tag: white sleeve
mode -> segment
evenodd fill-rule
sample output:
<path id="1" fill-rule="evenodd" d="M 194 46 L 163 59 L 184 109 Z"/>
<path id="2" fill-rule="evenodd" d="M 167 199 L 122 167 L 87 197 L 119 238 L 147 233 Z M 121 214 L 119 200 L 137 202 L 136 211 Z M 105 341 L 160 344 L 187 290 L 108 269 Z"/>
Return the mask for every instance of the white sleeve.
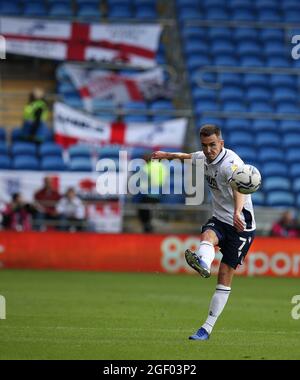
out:
<path id="1" fill-rule="evenodd" d="M 197 159 L 204 159 L 205 157 L 204 153 L 202 152 L 204 151 L 199 151 L 191 153 L 192 161 L 193 166 L 195 164 Z"/>

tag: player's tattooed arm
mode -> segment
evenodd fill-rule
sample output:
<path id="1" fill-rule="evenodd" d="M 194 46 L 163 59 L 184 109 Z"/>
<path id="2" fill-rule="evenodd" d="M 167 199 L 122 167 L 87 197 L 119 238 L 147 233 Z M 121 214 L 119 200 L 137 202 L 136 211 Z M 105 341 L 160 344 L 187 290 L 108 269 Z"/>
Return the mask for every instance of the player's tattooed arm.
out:
<path id="1" fill-rule="evenodd" d="M 183 161 L 183 160 L 192 158 L 192 156 L 191 154 L 178 152 L 178 153 L 169 152 L 159 151 L 155 151 L 154 153 L 153 151 L 151 158 L 154 159 L 166 159 L 170 160 L 175 159 L 179 159 Z"/>
<path id="2" fill-rule="evenodd" d="M 245 198 L 245 196 L 244 195 L 235 190 L 233 190 L 234 202 L 234 211 L 233 220 L 235 228 L 240 232 L 244 231 L 245 225 L 241 218 L 241 213 L 244 206 Z"/>

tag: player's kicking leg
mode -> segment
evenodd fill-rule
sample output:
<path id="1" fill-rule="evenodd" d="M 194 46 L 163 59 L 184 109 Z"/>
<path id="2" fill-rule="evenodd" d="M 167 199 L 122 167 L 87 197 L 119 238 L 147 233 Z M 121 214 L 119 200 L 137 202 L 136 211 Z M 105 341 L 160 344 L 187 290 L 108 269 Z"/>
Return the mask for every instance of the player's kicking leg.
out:
<path id="1" fill-rule="evenodd" d="M 211 273 L 210 268 L 215 256 L 215 251 L 214 246 L 218 244 L 218 238 L 216 234 L 213 230 L 208 229 L 200 235 L 201 241 L 199 249 L 197 253 L 193 252 L 188 249 L 185 252 L 185 258 L 188 264 L 195 270 L 203 277 L 206 278 L 210 277 Z"/>
<path id="2" fill-rule="evenodd" d="M 218 318 L 221 314 L 226 304 L 230 294 L 231 290 L 231 284 L 234 272 L 234 269 L 225 263 L 221 263 L 220 266 L 218 276 L 218 283 L 214 294 L 212 298 L 210 303 L 208 316 L 205 322 L 197 332 L 193 335 L 188 338 L 194 340 L 208 340 L 211 333 L 216 322 Z"/>

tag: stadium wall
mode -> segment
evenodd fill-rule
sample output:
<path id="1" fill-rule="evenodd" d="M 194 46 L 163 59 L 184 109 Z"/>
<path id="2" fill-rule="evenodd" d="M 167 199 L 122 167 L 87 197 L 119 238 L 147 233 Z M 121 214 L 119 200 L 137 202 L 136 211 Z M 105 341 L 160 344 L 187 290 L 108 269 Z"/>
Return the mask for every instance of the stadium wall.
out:
<path id="1" fill-rule="evenodd" d="M 199 237 L 188 235 L 173 235 L 113 234 L 74 233 L 52 232 L 43 233 L 29 232 L 18 233 L 14 232 L 0 232 L 0 266 L 4 268 L 73 270 L 129 272 L 185 273 L 194 273 L 185 262 L 183 252 L 188 248 L 195 249 L 199 243 Z M 300 239 L 263 238 L 258 236 L 254 242 L 243 265 L 237 271 L 237 275 L 250 276 L 267 276 L 300 277 Z M 213 273 L 217 272 L 221 254 L 217 252 L 216 258 L 213 264 Z"/>

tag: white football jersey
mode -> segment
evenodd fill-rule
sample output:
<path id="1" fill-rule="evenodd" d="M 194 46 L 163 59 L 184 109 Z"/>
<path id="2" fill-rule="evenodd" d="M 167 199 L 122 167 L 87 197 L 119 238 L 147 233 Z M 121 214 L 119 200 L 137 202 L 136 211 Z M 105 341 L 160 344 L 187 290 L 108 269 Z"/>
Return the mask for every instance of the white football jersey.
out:
<path id="1" fill-rule="evenodd" d="M 195 164 L 195 159 L 204 159 L 204 174 L 210 188 L 212 197 L 213 216 L 217 218 L 220 221 L 228 224 L 233 225 L 234 204 L 233 191 L 229 183 L 233 173 L 237 166 L 244 164 L 241 158 L 236 153 L 229 149 L 223 148 L 222 150 L 215 160 L 210 163 L 208 163 L 204 153 L 200 151 L 192 153 L 192 160 Z M 251 196 L 250 194 L 248 195 L 244 195 L 245 199 L 245 203 L 241 215 L 241 217 L 245 223 L 245 231 L 253 231 L 256 227 Z"/>

